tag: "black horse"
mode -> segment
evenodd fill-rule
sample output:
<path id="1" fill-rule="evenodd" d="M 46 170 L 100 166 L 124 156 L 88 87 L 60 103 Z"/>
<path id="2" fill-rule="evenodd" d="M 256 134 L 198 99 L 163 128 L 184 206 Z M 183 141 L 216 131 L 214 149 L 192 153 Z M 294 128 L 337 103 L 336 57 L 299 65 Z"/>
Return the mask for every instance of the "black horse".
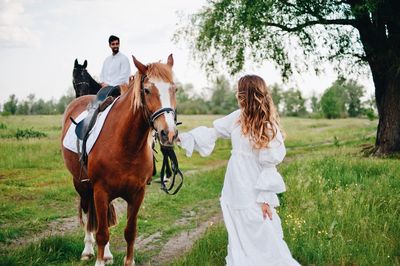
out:
<path id="1" fill-rule="evenodd" d="M 85 60 L 83 65 L 79 64 L 77 59 L 75 59 L 73 73 L 73 86 L 76 94 L 76 98 L 77 98 L 84 95 L 93 94 L 97 94 L 97 92 L 101 89 L 101 85 L 93 79 L 86 69 L 87 65 L 87 60 Z"/>

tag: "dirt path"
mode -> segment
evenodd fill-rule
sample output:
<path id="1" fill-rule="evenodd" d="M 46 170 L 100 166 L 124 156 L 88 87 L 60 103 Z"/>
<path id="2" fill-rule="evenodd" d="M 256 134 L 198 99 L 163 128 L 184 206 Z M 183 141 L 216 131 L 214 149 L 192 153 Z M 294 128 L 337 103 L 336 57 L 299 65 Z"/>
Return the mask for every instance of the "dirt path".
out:
<path id="1" fill-rule="evenodd" d="M 196 228 L 192 230 L 186 232 L 182 232 L 178 235 L 169 239 L 157 256 L 153 257 L 150 262 L 144 265 L 150 265 L 155 266 L 164 265 L 168 262 L 177 258 L 181 256 L 191 249 L 195 241 L 199 239 L 205 232 L 209 226 L 222 222 L 222 213 L 217 214 L 206 221 L 202 223 Z"/>
<path id="2" fill-rule="evenodd" d="M 163 245 L 160 252 L 144 265 L 164 265 L 169 261 L 177 258 L 189 250 L 197 239 L 201 237 L 209 226 L 218 223 L 222 222 L 222 214 L 220 212 L 212 214 L 206 221 L 202 222 L 195 228 L 181 233 L 172 237 L 165 243 L 161 243 L 162 236 L 160 231 L 144 238 L 139 236 L 135 242 L 136 249 L 140 250 L 144 252 L 151 250 L 155 250 L 160 249 L 160 244 Z M 41 239 L 52 236 L 61 236 L 82 230 L 79 220 L 77 215 L 72 217 L 58 219 L 51 222 L 47 225 L 47 229 L 43 231 L 26 238 L 19 238 L 14 240 L 7 244 L 0 244 L 0 249 L 7 247 L 8 248 L 15 248 L 39 241 Z M 192 221 L 200 221 L 205 213 L 206 212 L 200 211 L 188 217 L 183 217 L 177 220 L 174 224 L 183 225 L 190 223 Z M 113 201 L 113 203 L 119 219 L 126 214 L 126 202 L 120 198 Z M 205 167 L 200 170 L 194 170 L 186 171 L 185 175 L 190 175 L 215 169 L 224 166 L 226 162 L 222 162 L 211 166 Z"/>

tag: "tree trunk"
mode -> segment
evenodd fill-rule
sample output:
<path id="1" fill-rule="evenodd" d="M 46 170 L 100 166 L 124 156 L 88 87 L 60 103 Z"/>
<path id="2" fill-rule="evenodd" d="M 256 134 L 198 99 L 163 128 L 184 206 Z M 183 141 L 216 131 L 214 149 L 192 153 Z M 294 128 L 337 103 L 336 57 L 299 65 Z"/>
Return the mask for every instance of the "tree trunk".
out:
<path id="1" fill-rule="evenodd" d="M 381 1 L 372 12 L 368 11 L 363 1 L 355 1 L 350 2 L 356 16 L 356 27 L 359 31 L 360 35 L 360 39 L 363 45 L 367 61 L 370 67 L 375 87 L 375 96 L 379 119 L 375 147 L 375 155 L 388 155 L 400 152 L 400 48 L 400 24 L 397 16 L 400 9 L 397 0 Z M 357 8 L 361 8 L 362 12 L 358 12 Z"/>
<path id="2" fill-rule="evenodd" d="M 379 121 L 376 138 L 375 155 L 389 155 L 400 151 L 400 68 L 394 68 L 386 74 L 386 80 L 380 84 L 375 83 L 375 88 L 376 101 L 379 117 Z"/>

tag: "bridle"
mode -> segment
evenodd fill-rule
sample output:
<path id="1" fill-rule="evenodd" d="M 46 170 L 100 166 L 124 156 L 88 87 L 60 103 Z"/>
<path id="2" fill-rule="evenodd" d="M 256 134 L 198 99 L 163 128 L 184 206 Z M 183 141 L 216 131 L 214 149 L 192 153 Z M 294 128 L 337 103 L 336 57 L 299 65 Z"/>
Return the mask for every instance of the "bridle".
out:
<path id="1" fill-rule="evenodd" d="M 156 128 L 154 127 L 154 123 L 157 118 L 165 113 L 172 113 L 174 117 L 174 119 L 175 125 L 179 125 L 181 123 L 177 122 L 177 117 L 176 110 L 170 107 L 162 107 L 157 110 L 153 112 L 152 112 L 146 107 L 145 96 L 144 97 L 145 91 L 144 86 L 144 82 L 147 77 L 147 75 L 142 75 L 141 80 L 140 91 L 141 89 L 141 97 L 142 105 L 145 106 L 145 111 L 147 119 L 151 128 L 157 132 Z"/>
<path id="2" fill-rule="evenodd" d="M 90 83 L 88 81 L 84 81 L 76 82 L 74 77 L 73 81 L 73 85 L 76 90 L 77 85 L 78 86 L 85 85 L 89 88 L 87 88 L 89 91 Z M 81 74 L 83 77 L 83 73 L 87 72 L 86 71 L 85 69 L 75 68 L 72 70 L 81 70 Z"/>
<path id="3" fill-rule="evenodd" d="M 154 144 L 158 141 L 160 145 L 160 149 L 163 155 L 163 161 L 162 166 L 160 172 L 160 177 L 161 189 L 165 192 L 170 195 L 175 195 L 179 191 L 183 184 L 183 175 L 179 168 L 177 158 L 175 153 L 173 147 L 170 147 L 162 145 L 159 138 L 159 134 L 157 130 L 154 125 L 155 120 L 160 116 L 166 113 L 172 113 L 174 116 L 174 122 L 176 126 L 181 124 L 181 122 L 177 122 L 177 115 L 176 110 L 170 107 L 164 107 L 160 108 L 152 113 L 147 107 L 146 103 L 145 96 L 144 82 L 147 77 L 146 75 L 142 75 L 141 79 L 140 90 L 142 104 L 145 110 L 144 114 L 150 126 L 155 133 L 153 136 L 153 150 L 156 152 L 154 148 Z M 176 176 L 179 176 L 181 181 L 174 190 Z M 167 186 L 165 182 L 165 177 L 171 178 L 170 186 Z M 154 154 L 152 159 L 156 160 L 155 159 Z"/>

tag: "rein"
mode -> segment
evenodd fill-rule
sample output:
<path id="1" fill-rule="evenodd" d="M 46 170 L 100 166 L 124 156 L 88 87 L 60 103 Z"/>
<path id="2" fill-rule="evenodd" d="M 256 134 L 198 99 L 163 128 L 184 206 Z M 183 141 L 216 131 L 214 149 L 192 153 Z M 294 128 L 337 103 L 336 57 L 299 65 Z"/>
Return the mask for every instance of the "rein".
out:
<path id="1" fill-rule="evenodd" d="M 160 173 L 161 189 L 165 192 L 170 195 L 175 195 L 181 188 L 183 184 L 183 175 L 179 168 L 177 158 L 173 148 L 160 145 L 160 148 L 163 155 L 163 161 Z M 177 174 L 179 176 L 180 182 L 174 190 L 174 187 Z M 171 180 L 171 185 L 167 187 L 165 177 Z"/>
<path id="2" fill-rule="evenodd" d="M 163 146 L 160 141 L 158 132 L 154 126 L 154 122 L 157 118 L 163 114 L 173 112 L 175 125 L 181 124 L 181 122 L 177 122 L 177 117 L 176 110 L 170 107 L 164 107 L 159 109 L 152 113 L 146 108 L 145 112 L 148 116 L 147 115 L 148 122 L 151 128 L 155 131 L 154 142 L 158 142 L 163 156 L 163 160 L 162 165 L 160 172 L 160 177 L 161 189 L 169 195 L 175 195 L 181 188 L 183 184 L 183 175 L 179 168 L 178 161 L 173 147 Z M 142 103 L 145 107 L 144 86 L 144 81 L 147 76 L 143 75 L 141 79 L 141 91 Z M 174 189 L 177 175 L 179 177 L 180 181 Z M 170 184 L 171 185 L 167 186 L 166 181 L 170 180 Z"/>
<path id="3" fill-rule="evenodd" d="M 89 82 L 84 81 L 80 82 L 77 82 L 73 81 L 73 83 L 75 86 L 82 85 L 82 84 L 85 85 L 89 86 Z"/>
<path id="4" fill-rule="evenodd" d="M 86 81 L 76 82 L 75 83 L 75 79 L 73 79 L 73 85 L 76 86 L 81 85 L 85 85 L 90 86 L 90 83 Z M 82 75 L 86 72 L 87 74 L 87 71 L 85 69 L 77 68 L 76 67 L 72 70 L 81 70 L 81 75 Z"/>

